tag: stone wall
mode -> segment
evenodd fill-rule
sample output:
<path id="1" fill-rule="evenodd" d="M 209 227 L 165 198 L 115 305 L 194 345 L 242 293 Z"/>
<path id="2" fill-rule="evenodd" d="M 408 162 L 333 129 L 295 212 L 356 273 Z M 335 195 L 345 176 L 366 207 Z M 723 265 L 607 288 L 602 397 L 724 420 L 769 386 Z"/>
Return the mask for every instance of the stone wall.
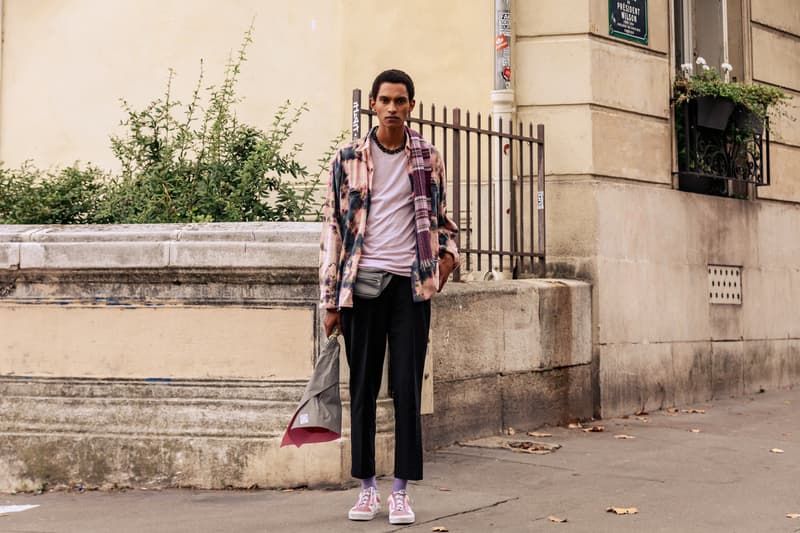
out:
<path id="1" fill-rule="evenodd" d="M 320 346 L 320 319 L 317 307 L 317 264 L 319 224 L 253 224 L 74 227 L 0 226 L 0 448 L 0 490 L 27 490 L 45 483 L 120 486 L 272 487 L 336 485 L 349 481 L 349 462 L 346 363 L 342 364 L 345 438 L 328 444 L 279 449 L 279 439 L 303 391 Z M 532 427 L 590 416 L 590 288 L 586 283 L 552 280 L 452 283 L 435 299 L 428 371 L 425 382 L 425 447 L 429 449 L 458 440 L 497 433 L 503 426 Z M 380 473 L 391 473 L 393 442 L 392 405 L 384 387 L 379 404 L 377 447 Z"/>

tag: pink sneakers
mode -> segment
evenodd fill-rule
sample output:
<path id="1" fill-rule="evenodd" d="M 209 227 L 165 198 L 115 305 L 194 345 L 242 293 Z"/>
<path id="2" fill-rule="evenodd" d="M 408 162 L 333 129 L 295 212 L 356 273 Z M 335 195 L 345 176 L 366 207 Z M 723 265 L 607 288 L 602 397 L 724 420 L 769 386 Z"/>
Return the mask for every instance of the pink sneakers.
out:
<path id="1" fill-rule="evenodd" d="M 410 506 L 408 496 L 406 490 L 401 490 L 391 494 L 388 501 L 389 507 L 389 523 L 394 525 L 405 524 L 412 524 L 415 520 L 415 515 Z"/>
<path id="2" fill-rule="evenodd" d="M 361 491 L 357 502 L 349 511 L 348 516 L 350 520 L 366 521 L 371 520 L 377 515 L 380 510 L 380 497 L 376 487 L 370 487 Z"/>

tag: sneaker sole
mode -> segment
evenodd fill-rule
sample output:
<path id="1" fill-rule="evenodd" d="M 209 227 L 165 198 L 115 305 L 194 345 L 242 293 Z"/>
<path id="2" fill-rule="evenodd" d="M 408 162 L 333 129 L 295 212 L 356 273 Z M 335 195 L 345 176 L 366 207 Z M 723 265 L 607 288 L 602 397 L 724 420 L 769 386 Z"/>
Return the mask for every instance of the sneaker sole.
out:
<path id="1" fill-rule="evenodd" d="M 368 521 L 374 519 L 377 515 L 379 511 L 373 514 L 363 513 L 357 513 L 349 512 L 347 517 L 351 520 L 356 521 Z"/>
<path id="2" fill-rule="evenodd" d="M 394 518 L 390 517 L 389 522 L 392 525 L 403 525 L 410 524 L 414 523 L 415 519 L 415 517 L 402 517 Z"/>

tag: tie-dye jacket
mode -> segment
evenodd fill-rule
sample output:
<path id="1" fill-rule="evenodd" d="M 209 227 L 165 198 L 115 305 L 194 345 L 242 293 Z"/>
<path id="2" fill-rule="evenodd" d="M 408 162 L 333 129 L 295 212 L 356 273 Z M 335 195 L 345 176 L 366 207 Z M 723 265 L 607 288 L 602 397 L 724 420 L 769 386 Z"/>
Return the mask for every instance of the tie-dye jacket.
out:
<path id="1" fill-rule="evenodd" d="M 362 249 L 370 203 L 373 174 L 370 140 L 368 136 L 339 149 L 332 163 L 327 188 L 320 248 L 320 293 L 321 307 L 328 309 L 352 307 L 352 293 Z M 441 156 L 433 146 L 428 144 L 431 153 L 430 222 L 431 247 L 434 257 L 440 257 L 445 253 L 451 253 L 457 267 L 459 263 L 459 255 L 455 238 L 458 231 L 456 224 L 446 216 L 445 171 Z M 410 271 L 414 301 L 428 300 L 437 292 L 439 285 L 438 262 L 431 276 L 423 277 L 416 262 Z M 407 138 L 405 151 L 408 160 L 411 150 L 410 143 Z M 409 163 L 408 171 L 410 175 L 412 169 Z M 338 182 L 338 203 L 336 187 Z"/>

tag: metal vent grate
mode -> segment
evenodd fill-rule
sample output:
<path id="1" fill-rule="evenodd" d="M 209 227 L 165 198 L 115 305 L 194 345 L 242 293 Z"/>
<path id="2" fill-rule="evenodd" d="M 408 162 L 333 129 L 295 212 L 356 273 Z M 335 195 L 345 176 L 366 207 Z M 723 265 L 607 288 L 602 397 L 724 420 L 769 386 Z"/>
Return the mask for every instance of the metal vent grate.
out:
<path id="1" fill-rule="evenodd" d="M 709 291 L 709 299 L 711 304 L 721 304 L 742 305 L 741 277 L 741 267 L 726 265 L 708 265 Z"/>

